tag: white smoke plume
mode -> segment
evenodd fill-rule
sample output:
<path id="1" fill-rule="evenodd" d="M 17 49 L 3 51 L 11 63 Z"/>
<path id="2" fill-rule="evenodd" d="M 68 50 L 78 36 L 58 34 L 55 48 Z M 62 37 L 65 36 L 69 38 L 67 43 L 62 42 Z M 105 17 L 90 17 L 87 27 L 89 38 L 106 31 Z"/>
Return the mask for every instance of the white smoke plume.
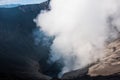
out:
<path id="1" fill-rule="evenodd" d="M 54 36 L 55 36 L 55 38 L 52 45 L 51 46 L 51 55 L 50 60 L 54 62 L 55 61 L 59 59 L 62 59 L 64 63 L 64 68 L 63 66 L 62 73 L 77 69 L 82 68 L 94 62 L 99 59 L 100 59 L 105 55 L 103 52 L 103 50 L 107 42 L 115 39 L 119 37 L 118 36 L 120 28 L 120 9 L 120 0 L 51 0 L 50 2 L 50 6 L 51 10 L 49 11 L 44 11 L 40 14 L 38 16 L 36 20 L 37 26 L 40 26 L 41 30 L 47 35 L 51 37 Z"/>

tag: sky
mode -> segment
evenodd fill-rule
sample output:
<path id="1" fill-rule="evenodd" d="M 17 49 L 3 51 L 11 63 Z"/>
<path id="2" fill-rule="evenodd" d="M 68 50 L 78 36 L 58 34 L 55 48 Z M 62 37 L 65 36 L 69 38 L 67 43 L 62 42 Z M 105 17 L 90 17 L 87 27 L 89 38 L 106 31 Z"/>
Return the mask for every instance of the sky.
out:
<path id="1" fill-rule="evenodd" d="M 31 4 L 40 3 L 48 0 L 0 0 L 0 5 L 11 4 Z"/>

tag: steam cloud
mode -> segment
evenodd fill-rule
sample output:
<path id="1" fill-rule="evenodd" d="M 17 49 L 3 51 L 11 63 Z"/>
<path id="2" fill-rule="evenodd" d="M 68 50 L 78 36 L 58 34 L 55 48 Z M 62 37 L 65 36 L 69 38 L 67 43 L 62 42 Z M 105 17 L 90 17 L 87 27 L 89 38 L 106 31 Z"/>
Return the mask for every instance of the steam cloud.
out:
<path id="1" fill-rule="evenodd" d="M 54 35 L 55 39 L 54 38 L 53 43 L 51 46 L 51 51 L 50 60 L 54 62 L 55 61 L 61 59 L 63 60 L 64 66 L 61 73 L 63 74 L 64 73 L 73 70 L 77 69 L 82 68 L 94 62 L 99 59 L 106 55 L 103 52 L 103 50 L 106 44 L 111 41 L 117 38 L 118 38 L 120 29 L 120 4 L 120 0 L 51 0 L 50 5 L 51 10 L 49 11 L 44 11 L 40 14 L 38 16 L 36 20 L 37 26 L 40 26 L 41 30 L 48 36 L 53 37 Z"/>

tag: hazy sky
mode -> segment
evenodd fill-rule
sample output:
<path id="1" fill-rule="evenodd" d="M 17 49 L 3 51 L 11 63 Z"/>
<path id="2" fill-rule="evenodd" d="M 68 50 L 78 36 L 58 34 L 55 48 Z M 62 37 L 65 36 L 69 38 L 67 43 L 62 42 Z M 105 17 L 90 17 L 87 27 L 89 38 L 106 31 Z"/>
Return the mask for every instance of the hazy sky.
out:
<path id="1" fill-rule="evenodd" d="M 0 0 L 0 5 L 9 4 L 31 4 L 40 3 L 48 0 Z"/>

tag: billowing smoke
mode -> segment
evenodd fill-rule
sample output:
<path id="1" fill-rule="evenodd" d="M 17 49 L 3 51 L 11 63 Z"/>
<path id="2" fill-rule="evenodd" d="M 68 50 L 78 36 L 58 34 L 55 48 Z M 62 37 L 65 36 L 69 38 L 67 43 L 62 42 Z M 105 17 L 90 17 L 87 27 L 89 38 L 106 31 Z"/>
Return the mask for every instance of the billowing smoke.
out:
<path id="1" fill-rule="evenodd" d="M 38 16 L 36 20 L 37 26 L 40 26 L 41 30 L 48 36 L 53 37 L 54 35 L 55 39 L 54 38 L 53 43 L 51 46 L 51 51 L 50 60 L 53 62 L 62 58 L 64 66 L 62 70 L 62 73 L 77 69 L 82 68 L 94 62 L 99 59 L 106 55 L 103 52 L 103 50 L 106 44 L 111 41 L 117 38 L 118 38 L 120 27 L 120 11 L 120 0 L 51 0 L 50 5 L 51 10 L 49 11 L 44 11 L 40 14 Z"/>

